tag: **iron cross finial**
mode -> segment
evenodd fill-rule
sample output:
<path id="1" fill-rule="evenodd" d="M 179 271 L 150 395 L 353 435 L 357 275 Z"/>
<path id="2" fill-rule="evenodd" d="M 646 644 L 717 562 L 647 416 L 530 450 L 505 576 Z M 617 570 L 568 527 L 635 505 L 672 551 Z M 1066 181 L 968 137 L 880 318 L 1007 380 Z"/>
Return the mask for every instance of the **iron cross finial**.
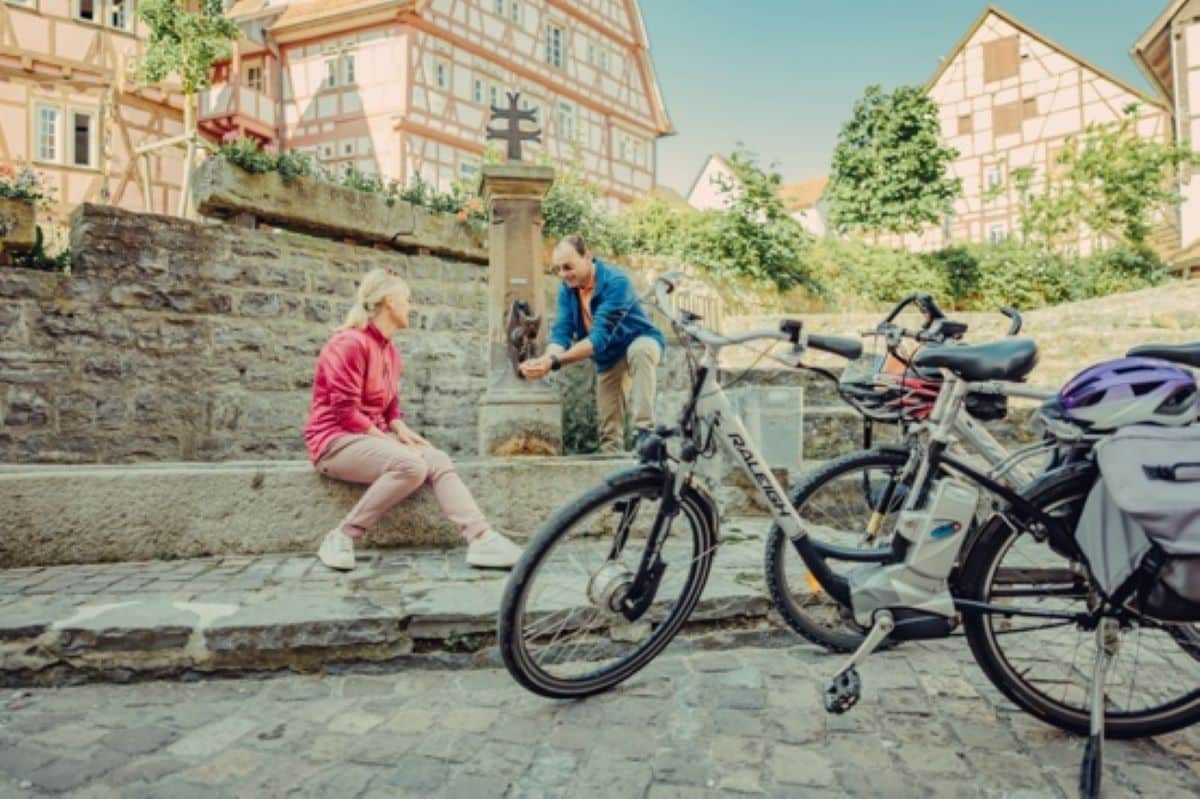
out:
<path id="1" fill-rule="evenodd" d="M 534 109 L 522 110 L 518 108 L 519 92 L 506 92 L 509 103 L 509 108 L 503 108 L 493 105 L 491 107 L 492 116 L 486 129 L 486 140 L 500 139 L 507 143 L 507 160 L 518 161 L 522 160 L 522 141 L 530 141 L 541 143 L 541 129 L 521 130 L 520 121 L 537 122 Z M 497 130 L 489 125 L 494 120 L 508 121 L 508 127 Z"/>

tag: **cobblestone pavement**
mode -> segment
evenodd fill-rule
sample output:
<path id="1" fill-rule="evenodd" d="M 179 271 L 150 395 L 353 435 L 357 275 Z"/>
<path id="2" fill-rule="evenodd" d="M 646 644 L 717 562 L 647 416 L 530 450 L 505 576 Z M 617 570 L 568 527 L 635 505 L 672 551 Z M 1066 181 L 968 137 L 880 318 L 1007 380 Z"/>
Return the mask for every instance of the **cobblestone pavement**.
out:
<path id="1" fill-rule="evenodd" d="M 926 645 L 910 644 L 872 659 L 863 670 L 864 699 L 848 716 L 828 717 L 820 708 L 817 685 L 838 661 L 805 646 L 666 654 L 629 682 L 606 695 L 575 703 L 550 702 L 523 692 L 501 670 L 403 671 L 397 673 L 32 689 L 0 693 L 0 797 L 21 797 L 60 793 L 75 797 L 400 797 L 698 797 L 746 795 L 789 796 L 1074 796 L 1082 740 L 1047 727 L 1010 707 L 983 679 L 959 640 Z M 1106 796 L 1193 797 L 1200 793 L 1200 727 L 1151 741 L 1108 742 Z"/>

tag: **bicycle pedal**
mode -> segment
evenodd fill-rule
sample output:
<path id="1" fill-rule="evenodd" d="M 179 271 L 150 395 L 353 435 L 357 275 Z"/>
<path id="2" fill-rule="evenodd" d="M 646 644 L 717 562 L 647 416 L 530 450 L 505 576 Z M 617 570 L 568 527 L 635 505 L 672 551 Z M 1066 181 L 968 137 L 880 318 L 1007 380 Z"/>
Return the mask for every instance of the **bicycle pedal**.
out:
<path id="1" fill-rule="evenodd" d="M 840 715 L 847 712 L 856 705 L 861 697 L 862 681 L 855 667 L 834 676 L 827 685 L 824 694 L 824 702 L 825 710 L 829 713 Z"/>

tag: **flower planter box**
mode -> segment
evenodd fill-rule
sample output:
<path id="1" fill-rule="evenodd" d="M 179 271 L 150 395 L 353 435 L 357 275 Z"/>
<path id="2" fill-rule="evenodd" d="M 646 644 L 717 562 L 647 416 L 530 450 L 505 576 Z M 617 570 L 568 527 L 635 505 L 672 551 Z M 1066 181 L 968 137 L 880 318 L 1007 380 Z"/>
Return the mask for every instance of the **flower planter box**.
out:
<path id="1" fill-rule="evenodd" d="M 4 198 L 0 198 L 0 263 L 7 263 L 11 254 L 28 252 L 35 247 L 37 232 L 35 221 L 35 208 L 33 202 Z"/>
<path id="2" fill-rule="evenodd" d="M 246 215 L 276 227 L 338 238 L 347 238 L 369 243 L 392 243 L 403 248 L 422 248 L 431 252 L 483 263 L 488 257 L 485 225 L 458 220 L 453 214 L 435 213 L 399 200 L 389 205 L 384 196 L 338 186 L 313 178 L 301 177 L 286 179 L 278 173 L 250 173 L 220 158 L 209 158 L 194 175 L 194 200 L 199 212 L 209 217 L 230 218 Z"/>

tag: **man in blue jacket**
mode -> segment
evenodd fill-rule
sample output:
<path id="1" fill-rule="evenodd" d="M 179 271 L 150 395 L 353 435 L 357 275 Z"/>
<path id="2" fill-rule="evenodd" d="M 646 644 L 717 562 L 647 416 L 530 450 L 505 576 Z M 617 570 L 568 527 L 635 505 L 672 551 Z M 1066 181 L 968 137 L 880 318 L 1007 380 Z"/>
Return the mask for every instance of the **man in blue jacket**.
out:
<path id="1" fill-rule="evenodd" d="M 644 432 L 652 429 L 656 382 L 655 370 L 665 348 L 664 336 L 650 321 L 638 300 L 631 280 L 624 272 L 593 257 L 581 237 L 572 235 L 561 239 L 553 251 L 553 265 L 562 280 L 557 297 L 557 315 L 545 354 L 521 363 L 520 370 L 527 379 L 536 380 L 564 366 L 590 358 L 595 362 L 597 373 L 597 401 L 601 453 L 622 452 L 627 404 L 632 414 L 636 442 Z"/>

